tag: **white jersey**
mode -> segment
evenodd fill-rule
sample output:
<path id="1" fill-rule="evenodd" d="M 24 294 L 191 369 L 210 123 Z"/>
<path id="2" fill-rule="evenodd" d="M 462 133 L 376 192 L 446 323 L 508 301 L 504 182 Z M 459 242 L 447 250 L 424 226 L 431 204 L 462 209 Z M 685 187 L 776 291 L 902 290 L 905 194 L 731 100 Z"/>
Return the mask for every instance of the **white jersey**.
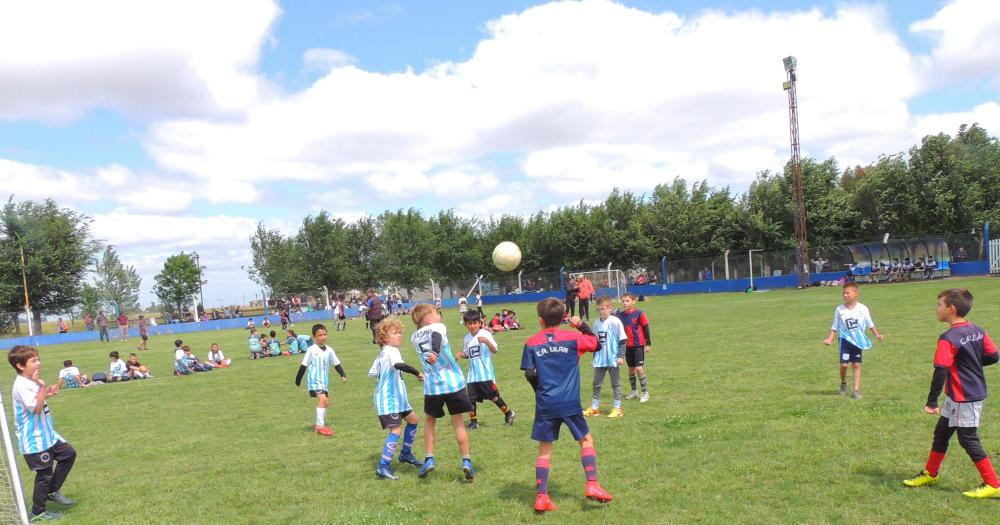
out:
<path id="1" fill-rule="evenodd" d="M 840 340 L 847 342 L 862 350 L 866 350 L 872 347 L 872 343 L 866 334 L 866 330 L 875 326 L 867 307 L 861 303 L 857 303 L 851 310 L 842 304 L 836 308 L 831 327 L 831 331 L 837 331 Z"/>
<path id="2" fill-rule="evenodd" d="M 216 364 L 221 363 L 225 358 L 220 348 L 219 352 L 213 353 L 211 350 L 208 354 L 208 361 Z"/>
<path id="3" fill-rule="evenodd" d="M 479 337 L 487 338 L 499 352 L 499 347 L 491 332 L 481 328 L 474 337 L 472 334 L 466 334 L 464 340 L 463 351 L 469 360 L 468 379 L 468 383 L 478 382 L 495 381 L 495 376 L 491 352 L 488 345 L 479 341 Z"/>
<path id="4" fill-rule="evenodd" d="M 622 341 L 628 340 L 621 320 L 616 316 L 612 315 L 606 320 L 598 319 L 595 323 L 594 331 L 598 337 L 600 345 L 600 349 L 594 353 L 593 362 L 593 367 L 618 367 L 617 359 L 622 356 L 622 352 L 624 348 Z"/>
<path id="5" fill-rule="evenodd" d="M 407 390 L 400 371 L 395 369 L 395 365 L 403 362 L 399 349 L 395 347 L 386 345 L 382 349 L 374 361 L 369 371 L 369 376 L 376 378 L 377 382 L 374 395 L 374 404 L 378 415 L 396 414 L 413 410 L 408 401 Z"/>
<path id="6" fill-rule="evenodd" d="M 424 383 L 424 395 L 441 395 L 456 392 L 466 387 L 463 372 L 452 354 L 448 340 L 446 326 L 439 322 L 424 326 L 412 334 L 411 339 L 422 365 L 425 378 Z M 426 357 L 432 353 L 433 336 L 436 332 L 441 338 L 440 351 L 434 364 L 429 364 Z"/>
<path id="7" fill-rule="evenodd" d="M 82 386 L 77 380 L 76 377 L 82 376 L 78 368 L 74 366 L 70 366 L 62 369 L 58 372 L 58 377 L 63 380 L 66 387 L 69 388 L 78 388 Z"/>
<path id="8" fill-rule="evenodd" d="M 467 298 L 463 297 L 459 297 L 458 304 L 459 312 L 463 314 L 467 312 L 468 310 L 468 302 Z"/>
<path id="9" fill-rule="evenodd" d="M 313 344 L 306 352 L 301 363 L 302 366 L 307 366 L 308 391 L 329 391 L 329 369 L 340 365 L 341 363 L 332 347 L 326 345 L 321 349 L 317 344 Z"/>
<path id="10" fill-rule="evenodd" d="M 22 454 L 35 454 L 43 452 L 61 442 L 65 441 L 59 434 L 55 432 L 49 407 L 46 401 L 41 413 L 35 414 L 34 410 L 37 406 L 37 396 L 41 387 L 33 381 L 19 375 L 15 378 L 12 388 L 15 430 Z"/>
<path id="11" fill-rule="evenodd" d="M 119 359 L 110 363 L 109 371 L 112 377 L 122 377 L 126 374 L 128 369 L 125 361 Z"/>

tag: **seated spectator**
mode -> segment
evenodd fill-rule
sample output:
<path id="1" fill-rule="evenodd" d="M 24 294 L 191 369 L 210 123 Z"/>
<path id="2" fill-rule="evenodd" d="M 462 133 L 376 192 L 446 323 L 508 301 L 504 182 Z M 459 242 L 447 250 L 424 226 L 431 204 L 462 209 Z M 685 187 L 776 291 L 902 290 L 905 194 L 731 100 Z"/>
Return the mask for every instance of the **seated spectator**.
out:
<path id="1" fill-rule="evenodd" d="M 914 265 L 909 258 L 905 258 L 903 264 L 903 275 L 906 280 L 911 280 L 914 269 Z"/>
<path id="2" fill-rule="evenodd" d="M 643 274 L 638 276 L 635 280 L 635 285 L 645 285 L 647 281 L 646 275 Z"/>
<path id="3" fill-rule="evenodd" d="M 857 267 L 855 263 L 851 262 L 848 267 L 845 278 L 845 282 L 855 282 L 855 276 L 857 271 Z"/>
<path id="4" fill-rule="evenodd" d="M 272 325 L 271 324 L 268 317 L 264 317 L 262 323 L 263 328 L 268 328 Z"/>
<path id="5" fill-rule="evenodd" d="M 934 255 L 929 255 L 926 261 L 923 279 L 933 279 L 933 274 L 937 267 L 937 262 L 933 256 Z"/>
<path id="6" fill-rule="evenodd" d="M 901 263 L 898 258 L 895 258 L 890 267 L 890 281 L 901 282 L 903 277 L 903 268 Z"/>
<path id="7" fill-rule="evenodd" d="M 58 375 L 59 379 L 58 385 L 60 389 L 64 388 L 83 388 L 88 387 L 90 382 L 88 377 L 80 373 L 79 369 L 73 365 L 72 360 L 64 360 L 64 368 L 60 370 Z"/>
<path id="8" fill-rule="evenodd" d="M 112 382 L 126 381 L 130 379 L 125 361 L 121 360 L 118 351 L 113 351 L 109 353 L 110 362 L 109 371 L 109 381 Z"/>
<path id="9" fill-rule="evenodd" d="M 58 332 L 62 334 L 68 333 L 69 327 L 65 320 L 61 317 L 59 317 L 57 322 Z"/>
<path id="10" fill-rule="evenodd" d="M 281 356 L 281 352 L 280 343 L 276 335 L 276 331 L 271 330 L 269 334 L 268 347 L 269 353 L 271 357 Z"/>
<path id="11" fill-rule="evenodd" d="M 488 329 L 492 332 L 501 332 L 505 330 L 501 317 L 501 313 L 496 313 L 491 321 L 490 321 Z"/>
<path id="12" fill-rule="evenodd" d="M 187 365 L 187 357 L 182 340 L 179 339 L 175 340 L 174 369 L 174 376 L 189 375 L 195 372 Z"/>
<path id="13" fill-rule="evenodd" d="M 298 339 L 294 331 L 290 329 L 286 331 L 286 343 L 288 350 L 289 354 L 294 355 L 299 353 L 299 346 Z"/>
<path id="14" fill-rule="evenodd" d="M 313 345 L 313 341 L 311 337 L 303 334 L 304 335 L 297 335 L 299 351 L 300 353 L 304 353 Z"/>
<path id="15" fill-rule="evenodd" d="M 923 274 L 922 273 L 924 272 L 926 265 L 923 257 L 919 257 L 914 267 L 914 272 Z"/>
<path id="16" fill-rule="evenodd" d="M 968 259 L 968 255 L 963 245 L 962 247 L 961 245 L 956 253 L 954 258 L 956 262 L 960 262 L 964 261 Z"/>
<path id="17" fill-rule="evenodd" d="M 256 330 L 254 319 L 250 318 L 247 323 L 246 325 L 246 329 L 252 331 L 252 332 Z"/>
<path id="18" fill-rule="evenodd" d="M 261 341 L 260 336 L 258 336 L 255 330 L 251 330 L 249 339 L 248 340 L 250 355 L 250 359 L 259 359 L 264 357 L 264 351 L 261 345 Z"/>
<path id="19" fill-rule="evenodd" d="M 131 352 L 129 359 L 126 364 L 128 370 L 127 373 L 131 379 L 147 379 L 152 377 L 148 370 L 148 368 L 137 361 L 137 354 Z"/>
<path id="20" fill-rule="evenodd" d="M 229 367 L 231 363 L 231 360 L 226 358 L 219 347 L 218 343 L 212 343 L 207 357 L 207 361 L 213 364 L 217 367 L 222 368 Z"/>
<path id="21" fill-rule="evenodd" d="M 509 313 L 508 321 L 508 325 L 511 330 L 518 330 L 524 327 L 520 325 L 515 313 L 512 309 Z"/>
<path id="22" fill-rule="evenodd" d="M 209 371 L 215 368 L 215 365 L 207 362 L 201 362 L 194 354 L 190 347 L 186 345 L 182 347 L 184 354 L 184 360 L 189 369 L 195 372 L 200 372 Z"/>

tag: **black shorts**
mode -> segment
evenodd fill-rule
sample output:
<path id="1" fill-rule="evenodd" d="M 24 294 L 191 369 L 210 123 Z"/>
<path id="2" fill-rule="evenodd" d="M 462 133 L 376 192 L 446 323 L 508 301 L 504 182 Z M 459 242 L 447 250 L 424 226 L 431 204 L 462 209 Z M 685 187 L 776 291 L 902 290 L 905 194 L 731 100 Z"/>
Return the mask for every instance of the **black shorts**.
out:
<path id="1" fill-rule="evenodd" d="M 339 320 L 346 320 L 346 315 L 342 314 L 339 314 L 338 317 Z"/>
<path id="2" fill-rule="evenodd" d="M 64 441 L 62 441 L 42 452 L 31 454 L 24 454 L 25 460 L 30 470 L 35 471 L 50 469 L 53 465 L 53 461 L 66 461 L 76 456 L 76 452 L 70 444 Z"/>
<path id="3" fill-rule="evenodd" d="M 644 364 L 645 347 L 641 346 L 626 346 L 625 359 L 628 367 L 632 367 L 643 366 Z"/>
<path id="4" fill-rule="evenodd" d="M 424 400 L 424 410 L 425 414 L 435 418 L 440 418 L 445 416 L 444 407 L 447 406 L 449 415 L 461 414 L 473 411 L 474 407 L 470 401 L 467 389 L 463 389 L 456 392 L 440 395 L 425 395 Z"/>
<path id="5" fill-rule="evenodd" d="M 146 334 L 141 334 L 140 336 L 143 342 L 148 340 L 148 335 Z"/>
<path id="6" fill-rule="evenodd" d="M 390 429 L 400 427 L 405 419 L 413 410 L 408 410 L 401 413 L 397 413 L 378 415 L 380 423 L 383 429 Z"/>
<path id="7" fill-rule="evenodd" d="M 863 360 L 862 355 L 862 350 L 846 340 L 840 340 L 840 364 L 855 363 L 861 364 Z"/>
<path id="8" fill-rule="evenodd" d="M 480 403 L 495 398 L 499 396 L 498 387 L 494 381 L 484 381 L 482 382 L 476 382 L 468 383 L 467 388 L 468 396 L 471 403 Z"/>
<path id="9" fill-rule="evenodd" d="M 326 396 L 329 397 L 328 392 L 329 391 L 323 390 L 309 390 L 309 395 L 312 397 L 317 397 L 321 394 Z"/>

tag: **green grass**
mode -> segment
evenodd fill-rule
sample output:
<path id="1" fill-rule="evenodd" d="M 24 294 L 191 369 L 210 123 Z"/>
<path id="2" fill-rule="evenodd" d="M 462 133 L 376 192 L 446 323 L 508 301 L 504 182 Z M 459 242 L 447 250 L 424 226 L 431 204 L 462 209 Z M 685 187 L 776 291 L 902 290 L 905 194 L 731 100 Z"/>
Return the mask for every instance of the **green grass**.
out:
<path id="1" fill-rule="evenodd" d="M 968 286 L 977 298 L 971 319 L 1000 335 L 1000 279 L 979 278 L 862 287 L 861 296 L 887 340 L 865 355 L 862 401 L 837 396 L 837 351 L 821 345 L 841 291 L 834 288 L 758 293 L 656 297 L 642 305 L 652 322 L 655 346 L 647 362 L 652 398 L 649 403 L 626 402 L 624 419 L 593 419 L 600 480 L 617 499 L 606 507 L 585 501 L 578 446 L 567 438 L 557 444 L 550 485 L 558 512 L 539 518 L 532 513 L 534 442 L 529 438 L 534 396 L 518 370 L 521 346 L 528 332 L 500 334 L 496 369 L 502 395 L 519 414 L 513 427 L 503 426 L 500 412 L 486 405 L 479 416 L 485 427 L 470 434 L 478 476 L 474 484 L 463 483 L 452 430 L 444 419 L 438 430 L 438 471 L 421 481 L 412 466 L 399 466 L 400 482 L 376 481 L 373 470 L 384 438 L 370 402 L 374 382 L 365 376 L 376 352 L 360 320 L 330 338 L 350 377 L 346 385 L 332 380 L 332 405 L 327 419 L 338 435 L 325 440 L 310 431 L 316 402 L 292 383 L 299 361 L 291 358 L 248 361 L 243 330 L 181 336 L 203 357 L 213 340 L 236 362 L 231 369 L 180 378 L 170 377 L 172 336 L 154 337 L 142 359 L 158 376 L 154 380 L 64 392 L 50 401 L 57 428 L 77 449 L 80 457 L 63 491 L 80 502 L 67 514 L 76 523 L 383 523 L 387 522 L 462 523 L 572 522 L 577 523 L 988 523 L 1000 512 L 999 501 L 968 501 L 960 493 L 981 483 L 976 470 L 956 441 L 944 466 L 939 486 L 905 490 L 899 481 L 920 471 L 926 458 L 935 419 L 922 413 L 937 335 L 945 328 L 934 320 L 935 294 L 945 286 Z M 43 376 L 51 382 L 65 357 L 73 359 L 85 373 L 106 369 L 108 350 L 130 351 L 130 345 L 87 343 L 42 348 Z M 988 450 L 1000 451 L 1000 420 L 996 395 L 987 401 L 981 433 Z M 445 313 L 453 345 L 464 333 L 453 311 Z M 583 359 L 581 402 L 590 398 L 591 368 Z M 418 385 L 408 377 L 411 401 L 418 409 L 423 405 Z M 1000 390 L 999 366 L 987 370 L 987 381 Z M 21 460 L 23 484 L 30 495 L 32 479 Z M 402 354 L 412 365 L 417 359 L 407 342 Z M 610 406 L 610 383 L 605 381 L 604 407 Z M 515 306 L 527 320 L 530 306 Z M 422 428 L 415 449 L 422 451 Z"/>

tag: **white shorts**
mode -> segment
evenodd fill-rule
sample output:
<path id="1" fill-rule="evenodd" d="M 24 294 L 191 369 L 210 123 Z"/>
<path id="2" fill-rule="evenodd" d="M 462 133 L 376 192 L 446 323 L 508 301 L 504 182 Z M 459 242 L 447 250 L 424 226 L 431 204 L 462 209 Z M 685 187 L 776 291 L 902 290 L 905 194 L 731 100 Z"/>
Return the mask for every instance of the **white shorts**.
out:
<path id="1" fill-rule="evenodd" d="M 941 416 L 949 419 L 949 427 L 969 428 L 974 427 L 979 427 L 982 413 L 983 401 L 958 403 L 946 396 L 941 411 Z"/>

